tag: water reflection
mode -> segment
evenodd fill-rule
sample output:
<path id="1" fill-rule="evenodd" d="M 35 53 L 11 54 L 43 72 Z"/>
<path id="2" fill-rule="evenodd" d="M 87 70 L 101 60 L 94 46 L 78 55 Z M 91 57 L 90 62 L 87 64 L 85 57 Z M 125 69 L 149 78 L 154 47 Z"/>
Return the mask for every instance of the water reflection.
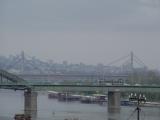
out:
<path id="1" fill-rule="evenodd" d="M 113 111 L 108 111 L 108 120 L 120 120 L 120 111 L 118 110 L 111 110 Z"/>

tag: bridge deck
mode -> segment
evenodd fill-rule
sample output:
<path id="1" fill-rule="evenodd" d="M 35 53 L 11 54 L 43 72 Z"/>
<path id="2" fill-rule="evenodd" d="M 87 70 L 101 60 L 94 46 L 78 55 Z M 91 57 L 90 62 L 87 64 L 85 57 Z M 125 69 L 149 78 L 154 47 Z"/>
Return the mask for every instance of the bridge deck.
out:
<path id="1" fill-rule="evenodd" d="M 56 88 L 59 89 L 66 91 L 102 91 L 106 92 L 110 90 L 119 90 L 123 92 L 134 92 L 132 91 L 137 92 L 160 92 L 160 86 L 132 86 L 116 85 L 103 85 L 105 86 L 99 85 L 62 85 L 46 84 L 33 84 L 31 85 L 30 83 L 30 87 L 37 89 L 41 89 L 40 88 L 47 90 L 52 89 L 54 88 L 55 90 Z M 14 85 L 8 84 L 4 84 L 6 85 L 0 85 L 0 88 L 13 89 L 18 89 L 16 90 L 20 89 L 20 90 L 24 88 L 25 89 L 28 87 L 24 84 Z"/>

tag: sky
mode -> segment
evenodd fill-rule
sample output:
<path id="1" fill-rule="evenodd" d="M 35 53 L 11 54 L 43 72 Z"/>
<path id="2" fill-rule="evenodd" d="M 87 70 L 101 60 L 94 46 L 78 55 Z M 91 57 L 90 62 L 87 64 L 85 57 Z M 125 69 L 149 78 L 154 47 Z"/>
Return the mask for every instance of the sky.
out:
<path id="1" fill-rule="evenodd" d="M 0 55 L 6 55 L 4 56 L 19 54 L 22 50 L 31 56 L 35 56 L 46 61 L 51 59 L 56 62 L 61 62 L 66 60 L 70 63 L 78 63 L 82 62 L 86 64 L 96 64 L 101 63 L 106 65 L 112 61 L 133 51 L 147 66 L 153 69 L 160 69 L 160 0 L 0 0 Z"/>

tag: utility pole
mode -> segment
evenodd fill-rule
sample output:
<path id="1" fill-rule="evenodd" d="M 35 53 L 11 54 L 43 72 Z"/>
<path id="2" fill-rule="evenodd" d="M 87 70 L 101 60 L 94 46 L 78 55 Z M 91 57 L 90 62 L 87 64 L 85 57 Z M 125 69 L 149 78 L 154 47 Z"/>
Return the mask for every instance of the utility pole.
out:
<path id="1" fill-rule="evenodd" d="M 137 120 L 140 120 L 140 112 L 141 110 L 140 105 L 141 103 L 145 103 L 146 101 L 146 97 L 145 96 L 140 94 L 138 96 L 135 92 L 135 94 L 131 93 L 130 97 L 129 95 L 129 100 L 132 101 L 137 102 L 137 108 L 134 110 L 137 110 Z"/>
<path id="2" fill-rule="evenodd" d="M 137 109 L 136 107 L 137 113 L 137 120 L 140 120 L 140 109 L 141 111 L 140 106 L 140 102 L 138 98 L 137 105 Z"/>

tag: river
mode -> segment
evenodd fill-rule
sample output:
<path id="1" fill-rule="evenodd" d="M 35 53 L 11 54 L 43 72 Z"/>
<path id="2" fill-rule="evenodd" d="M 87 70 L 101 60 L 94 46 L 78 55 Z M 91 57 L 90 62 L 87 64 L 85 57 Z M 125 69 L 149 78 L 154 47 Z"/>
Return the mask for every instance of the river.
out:
<path id="1" fill-rule="evenodd" d="M 131 107 L 125 106 L 127 107 L 121 107 L 121 110 L 120 114 L 109 114 L 107 110 L 107 106 L 104 105 L 104 106 L 96 104 L 84 104 L 77 102 L 60 102 L 55 99 L 48 99 L 47 94 L 48 93 L 42 92 L 44 93 L 40 92 L 38 94 L 38 113 L 37 120 L 66 120 L 64 119 L 73 120 L 136 120 L 136 112 L 134 112 L 135 108 L 136 107 Z M 15 114 L 19 113 L 23 113 L 24 107 L 24 95 L 23 91 L 4 90 L 0 89 L 0 120 L 13 120 Z M 141 120 L 160 120 L 160 108 L 152 107 L 143 107 L 140 114 Z M 133 115 L 131 114 L 134 113 Z M 130 118 L 128 117 L 131 116 Z"/>

